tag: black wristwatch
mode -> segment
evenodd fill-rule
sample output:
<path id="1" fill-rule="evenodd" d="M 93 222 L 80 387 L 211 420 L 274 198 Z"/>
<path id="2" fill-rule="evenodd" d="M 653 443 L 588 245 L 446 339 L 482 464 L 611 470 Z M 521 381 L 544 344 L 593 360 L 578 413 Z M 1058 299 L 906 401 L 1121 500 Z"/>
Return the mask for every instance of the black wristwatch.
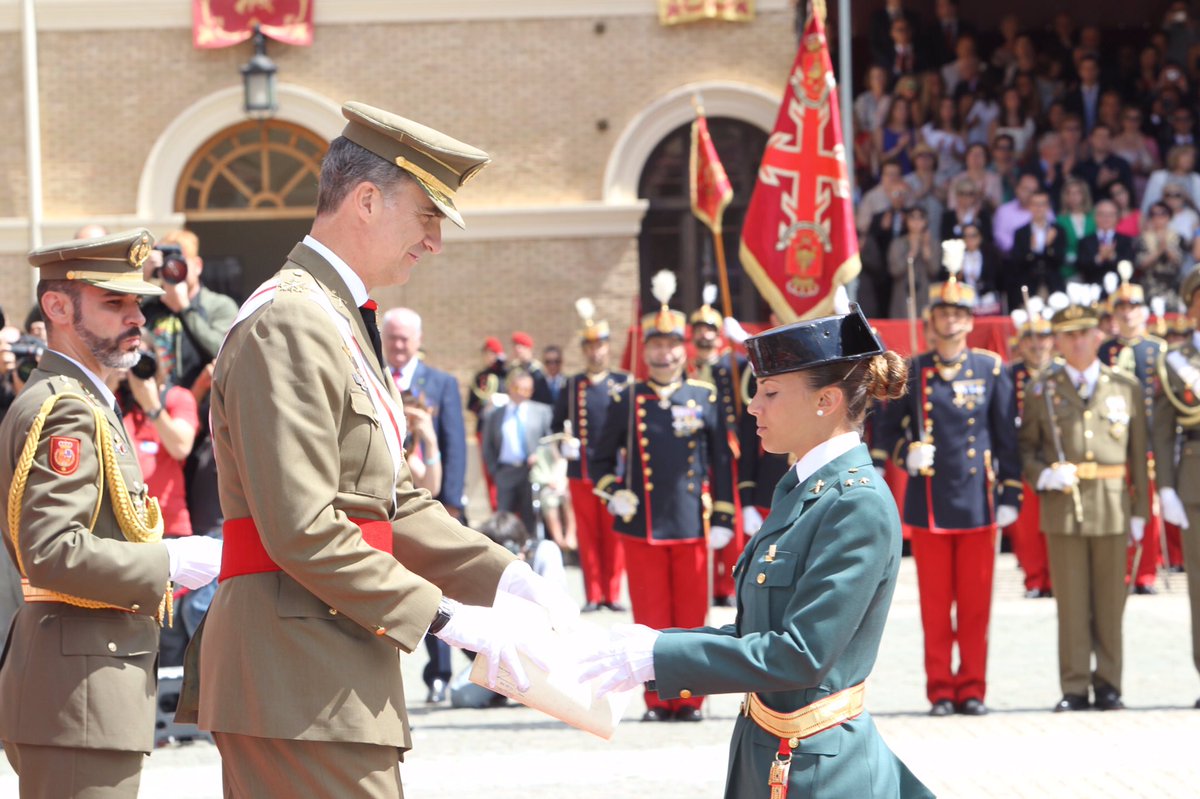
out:
<path id="1" fill-rule="evenodd" d="M 149 411 L 145 414 L 148 419 L 153 422 L 158 420 L 164 410 L 164 406 L 160 404 L 160 406 L 152 411 Z"/>
<path id="2" fill-rule="evenodd" d="M 429 634 L 436 634 L 440 632 L 450 620 L 459 603 L 444 596 L 440 601 L 436 614 L 428 630 Z"/>

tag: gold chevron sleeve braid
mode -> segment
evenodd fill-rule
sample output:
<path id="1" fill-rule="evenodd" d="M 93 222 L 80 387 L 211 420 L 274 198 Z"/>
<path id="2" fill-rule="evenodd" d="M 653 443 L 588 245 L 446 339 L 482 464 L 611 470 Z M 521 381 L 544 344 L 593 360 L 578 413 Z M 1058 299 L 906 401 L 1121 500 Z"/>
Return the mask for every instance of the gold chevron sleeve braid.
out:
<path id="1" fill-rule="evenodd" d="M 9 493 L 8 524 L 18 567 L 23 577 L 26 573 L 19 544 L 20 518 L 25 490 L 46 421 L 58 400 L 69 399 L 81 402 L 93 413 L 95 424 L 95 444 L 101 460 L 97 482 L 98 494 L 89 529 L 93 529 L 102 504 L 105 475 L 119 526 L 128 541 L 135 543 L 150 543 L 162 540 L 163 522 L 157 498 L 149 498 L 144 516 L 133 504 L 118 466 L 109 428 L 103 410 L 96 407 L 81 395 L 72 393 L 51 394 L 43 403 L 35 417 L 16 465 Z M 90 609 L 128 609 L 104 602 L 53 592 L 60 602 Z M 169 627 L 173 622 L 173 592 L 168 584 L 156 617 L 161 624 L 165 618 Z"/>

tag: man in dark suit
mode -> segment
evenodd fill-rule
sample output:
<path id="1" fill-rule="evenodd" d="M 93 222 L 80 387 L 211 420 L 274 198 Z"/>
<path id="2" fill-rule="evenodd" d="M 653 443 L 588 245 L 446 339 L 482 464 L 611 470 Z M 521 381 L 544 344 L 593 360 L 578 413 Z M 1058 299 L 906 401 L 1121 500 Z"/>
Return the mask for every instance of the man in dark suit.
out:
<path id="1" fill-rule="evenodd" d="M 876 63 L 888 70 L 893 82 L 901 76 L 921 72 L 926 68 L 926 59 L 922 48 L 915 43 L 915 28 L 905 17 L 898 17 L 891 22 L 887 47 L 877 57 Z"/>
<path id="2" fill-rule="evenodd" d="M 1089 132 L 1097 125 L 1100 96 L 1105 88 L 1100 85 L 1100 63 L 1096 55 L 1088 53 L 1080 57 L 1076 66 L 1079 77 L 1079 83 L 1063 97 L 1064 109 L 1069 113 L 1078 114 L 1083 121 L 1085 132 Z"/>
<path id="3" fill-rule="evenodd" d="M 975 30 L 972 25 L 959 18 L 959 3 L 955 0 L 938 0 L 935 4 L 935 20 L 926 28 L 924 46 L 930 54 L 931 64 L 937 68 L 954 60 L 957 50 L 959 39 L 964 36 L 974 36 Z"/>
<path id="4" fill-rule="evenodd" d="M 1044 134 L 1039 138 L 1037 147 L 1038 153 L 1030 165 L 1030 172 L 1036 176 L 1043 191 L 1047 193 L 1053 208 L 1061 195 L 1065 178 L 1063 138 L 1059 133 L 1051 131 Z"/>
<path id="5" fill-rule="evenodd" d="M 1096 204 L 1094 211 L 1096 231 L 1080 240 L 1077 262 L 1081 277 L 1088 282 L 1102 285 L 1105 273 L 1116 272 L 1118 263 L 1125 260 L 1132 261 L 1134 254 L 1134 242 L 1130 237 L 1116 232 L 1118 212 L 1116 204 L 1109 200 L 1102 200 Z"/>
<path id="6" fill-rule="evenodd" d="M 543 403 L 533 401 L 534 378 L 527 372 L 517 367 L 509 371 L 506 381 L 510 400 L 505 406 L 495 408 L 484 417 L 483 444 L 484 461 L 496 484 L 498 510 L 516 513 L 532 533 L 536 528 L 530 477 L 530 470 L 540 439 L 550 434 L 554 409 Z"/>
<path id="7" fill-rule="evenodd" d="M 913 36 L 920 28 L 920 16 L 914 11 L 904 8 L 903 0 L 886 0 L 885 7 L 874 12 L 871 18 L 870 29 L 870 46 L 874 61 L 887 69 L 892 70 L 895 47 L 893 39 L 893 25 L 895 21 L 902 20 L 907 23 L 910 48 Z"/>
<path id="8" fill-rule="evenodd" d="M 557 345 L 551 344 L 543 348 L 542 371 L 534 375 L 535 379 L 534 400 L 554 407 L 558 401 L 559 395 L 566 384 L 566 376 L 562 373 L 563 357 L 562 349 Z"/>
<path id="9" fill-rule="evenodd" d="M 413 310 L 406 308 L 394 308 L 383 314 L 381 331 L 384 358 L 388 370 L 399 391 L 409 391 L 424 403 L 432 417 L 442 465 L 442 487 L 437 499 L 450 515 L 460 520 L 464 520 L 466 455 L 465 427 L 458 383 L 454 376 L 425 364 L 419 355 L 423 338 L 421 317 Z M 452 674 L 451 651 L 449 645 L 432 635 L 426 635 L 424 643 L 430 658 L 423 675 L 428 689 L 427 702 L 442 703 Z"/>
<path id="10" fill-rule="evenodd" d="M 1090 153 L 1088 157 L 1079 161 L 1072 171 L 1074 175 L 1086 181 L 1093 197 L 1106 196 L 1113 183 L 1120 183 L 1128 188 L 1133 186 L 1130 163 L 1112 152 L 1113 130 L 1106 125 L 1098 124 L 1093 128 L 1089 137 Z"/>
<path id="11" fill-rule="evenodd" d="M 1031 197 L 1030 206 L 1032 217 L 1030 223 L 1018 229 L 1014 235 L 1014 245 L 1011 253 L 1012 275 L 1013 279 L 1008 285 L 1009 307 L 1021 307 L 1023 302 L 1021 292 L 1021 285 L 1028 286 L 1031 294 L 1036 294 L 1043 290 L 1048 293 L 1065 290 L 1065 279 L 1062 273 L 1062 268 L 1065 258 L 1065 234 L 1062 228 L 1050 219 L 1050 199 L 1046 191 L 1038 191 Z"/>

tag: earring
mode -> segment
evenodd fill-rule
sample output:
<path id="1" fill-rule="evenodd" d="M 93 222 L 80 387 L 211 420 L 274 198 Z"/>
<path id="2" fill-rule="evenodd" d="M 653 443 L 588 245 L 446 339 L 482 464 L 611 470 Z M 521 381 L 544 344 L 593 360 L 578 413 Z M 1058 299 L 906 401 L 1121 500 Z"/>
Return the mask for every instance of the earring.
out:
<path id="1" fill-rule="evenodd" d="M 819 417 L 820 417 L 824 415 L 824 411 L 822 409 L 818 409 L 815 414 Z"/>

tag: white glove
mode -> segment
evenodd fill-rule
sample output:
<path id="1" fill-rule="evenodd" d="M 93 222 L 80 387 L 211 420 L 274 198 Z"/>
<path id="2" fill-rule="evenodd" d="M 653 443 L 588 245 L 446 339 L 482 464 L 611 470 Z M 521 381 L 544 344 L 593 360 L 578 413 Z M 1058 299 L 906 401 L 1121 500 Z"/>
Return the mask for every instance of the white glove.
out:
<path id="1" fill-rule="evenodd" d="M 166 539 L 163 541 L 169 555 L 169 580 L 188 589 L 195 590 L 206 585 L 219 575 L 221 563 L 222 541 L 208 536 L 195 535 L 187 537 Z"/>
<path id="2" fill-rule="evenodd" d="M 744 532 L 747 536 L 753 536 L 763 526 L 763 519 L 757 507 L 751 505 L 743 507 L 741 512 Z"/>
<path id="3" fill-rule="evenodd" d="M 1139 517 L 1131 517 L 1130 522 L 1130 536 L 1135 544 L 1141 543 L 1144 537 L 1145 531 L 1146 519 Z"/>
<path id="4" fill-rule="evenodd" d="M 724 526 L 714 525 L 709 529 L 709 549 L 718 550 L 722 549 L 732 541 L 734 533 L 732 529 Z"/>
<path id="5" fill-rule="evenodd" d="M 653 654 L 654 646 L 661 632 L 639 624 L 629 625 L 619 624 L 612 626 L 607 644 L 581 661 L 587 666 L 578 679 L 581 683 L 604 678 L 596 688 L 594 698 L 598 700 L 610 692 L 621 692 L 635 689 L 655 677 Z"/>
<path id="6" fill-rule="evenodd" d="M 530 646 L 528 641 L 522 639 L 522 626 L 517 619 L 505 615 L 494 608 L 454 603 L 453 613 L 443 628 L 434 635 L 451 646 L 475 652 L 488 662 L 488 688 L 495 688 L 501 664 L 511 675 L 522 693 L 530 688 L 530 682 L 518 656 L 518 644 L 520 640 L 522 651 L 541 668 L 548 669 L 547 659 L 541 655 L 540 648 Z"/>
<path id="7" fill-rule="evenodd" d="M 1078 485 L 1078 479 L 1075 465 L 1070 463 L 1058 463 L 1046 468 L 1039 475 L 1036 488 L 1040 491 L 1068 491 Z"/>
<path id="8" fill-rule="evenodd" d="M 637 496 L 630 491 L 626 490 L 620 490 L 614 493 L 608 504 L 608 511 L 615 517 L 631 517 L 635 515 L 637 511 L 638 503 Z"/>
<path id="9" fill-rule="evenodd" d="M 995 518 L 998 528 L 1004 528 L 1009 526 L 1016 522 L 1019 516 L 1019 509 L 1010 505 L 999 505 L 996 510 Z"/>
<path id="10" fill-rule="evenodd" d="M 914 476 L 932 468 L 936 449 L 935 445 L 918 442 L 910 445 L 906 458 L 906 468 L 910 475 Z"/>
<path id="11" fill-rule="evenodd" d="M 725 317 L 723 325 L 723 332 L 725 337 L 732 343 L 741 345 L 750 337 L 750 333 L 735 319 L 731 317 Z"/>
<path id="12" fill-rule="evenodd" d="M 576 461 L 580 459 L 581 449 L 581 439 L 572 437 L 560 439 L 560 452 L 565 459 L 571 461 Z"/>
<path id="13" fill-rule="evenodd" d="M 1162 516 L 1163 520 L 1182 529 L 1187 529 L 1189 525 L 1185 508 L 1175 489 L 1169 488 L 1162 488 L 1159 492 Z"/>
<path id="14" fill-rule="evenodd" d="M 506 567 L 499 581 L 498 590 L 530 601 L 546 610 L 554 628 L 560 630 L 567 629 L 578 620 L 579 608 L 575 601 L 561 588 L 532 570 L 525 561 L 515 560 Z"/>
<path id="15" fill-rule="evenodd" d="M 497 408 L 506 406 L 511 400 L 507 394 L 499 392 L 491 394 L 490 401 L 492 406 Z"/>

